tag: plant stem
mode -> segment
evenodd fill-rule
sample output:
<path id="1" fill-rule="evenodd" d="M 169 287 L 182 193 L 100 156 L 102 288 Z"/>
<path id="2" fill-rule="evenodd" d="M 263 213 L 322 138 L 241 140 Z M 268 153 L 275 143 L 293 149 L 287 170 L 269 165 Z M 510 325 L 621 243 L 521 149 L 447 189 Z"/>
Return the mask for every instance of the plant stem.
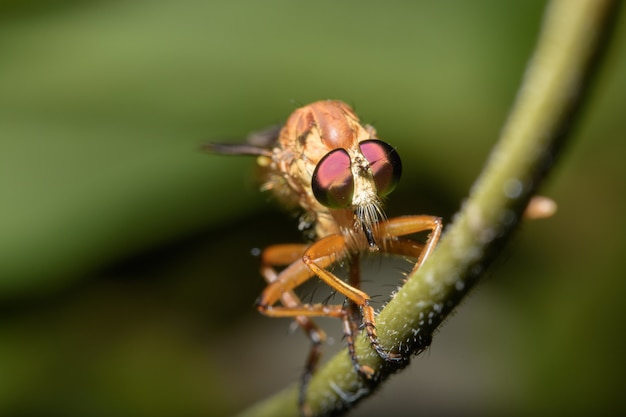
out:
<path id="1" fill-rule="evenodd" d="M 389 350 L 402 352 L 407 358 L 426 349 L 435 330 L 468 292 L 511 238 L 526 206 L 555 160 L 565 140 L 569 139 L 572 125 L 590 89 L 591 81 L 613 28 L 620 2 L 612 0 L 554 0 L 548 6 L 539 40 L 515 102 L 500 138 L 462 208 L 444 235 L 435 251 L 415 275 L 411 277 L 379 314 L 377 328 L 381 344 Z M 370 346 L 366 338 L 360 337 L 357 342 L 360 362 L 378 371 L 376 379 L 368 381 L 355 373 L 348 354 L 341 351 L 316 373 L 309 386 L 307 402 L 316 415 L 336 415 L 368 395 L 392 373 L 407 365 L 408 361 L 393 363 L 383 361 Z M 298 416 L 297 387 L 293 386 L 245 411 L 241 416 Z"/>

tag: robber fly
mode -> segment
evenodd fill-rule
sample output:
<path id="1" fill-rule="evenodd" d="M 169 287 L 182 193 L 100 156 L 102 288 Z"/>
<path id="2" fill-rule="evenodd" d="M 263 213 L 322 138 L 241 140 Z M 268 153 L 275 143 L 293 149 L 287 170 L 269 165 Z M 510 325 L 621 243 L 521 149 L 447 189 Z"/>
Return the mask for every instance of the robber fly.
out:
<path id="1" fill-rule="evenodd" d="M 321 347 L 326 335 L 311 319 L 317 316 L 334 317 L 342 320 L 350 355 L 356 371 L 370 379 L 375 372 L 371 367 L 359 364 L 354 346 L 354 337 L 361 326 L 374 349 L 385 360 L 401 359 L 400 354 L 385 350 L 378 341 L 375 322 L 375 314 L 368 295 L 360 289 L 359 257 L 366 252 L 379 252 L 408 256 L 417 259 L 412 271 L 417 270 L 434 248 L 441 234 L 442 223 L 440 218 L 426 215 L 415 215 L 387 219 L 382 208 L 383 199 L 395 188 L 400 178 L 402 167 L 400 157 L 393 147 L 378 139 L 374 127 L 361 124 L 351 107 L 341 101 L 317 101 L 294 111 L 282 128 L 251 136 L 245 144 L 207 144 L 204 149 L 213 153 L 235 155 L 255 155 L 264 178 L 262 189 L 269 191 L 288 206 L 298 207 L 302 210 L 301 229 L 310 226 L 314 238 L 311 244 L 281 244 L 267 247 L 261 254 L 261 273 L 268 283 L 257 302 L 258 311 L 268 316 L 293 318 L 313 342 L 302 379 L 299 401 L 302 412 L 307 415 L 306 388 L 319 360 Z M 344 306 L 324 303 L 304 303 L 293 290 L 315 275 L 347 300 Z M 330 271 L 330 267 L 339 263 L 347 264 L 349 268 L 346 281 Z M 424 231 L 431 232 L 425 244 L 420 244 L 405 236 Z"/>

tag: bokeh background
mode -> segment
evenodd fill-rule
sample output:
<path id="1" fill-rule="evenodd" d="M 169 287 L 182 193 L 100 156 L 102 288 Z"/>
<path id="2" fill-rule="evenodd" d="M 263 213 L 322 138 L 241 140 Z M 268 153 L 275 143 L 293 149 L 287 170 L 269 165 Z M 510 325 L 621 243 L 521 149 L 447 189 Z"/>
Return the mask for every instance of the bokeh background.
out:
<path id="1" fill-rule="evenodd" d="M 197 150 L 208 139 L 240 140 L 249 132 L 283 121 L 296 106 L 327 97 L 345 100 L 403 155 L 404 179 L 389 200 L 388 215 L 425 213 L 443 216 L 448 222 L 467 194 L 503 124 L 540 28 L 544 2 L 330 1 L 159 1 L 13 0 L 0 3 L 0 416 L 216 416 L 233 414 L 299 378 L 308 344 L 300 333 L 290 331 L 289 321 L 261 317 L 252 306 L 263 286 L 253 249 L 301 239 L 295 219 L 282 212 L 257 190 L 252 159 L 208 156 Z M 556 217 L 524 224 L 506 255 L 436 335 L 431 349 L 353 412 L 356 417 L 406 410 L 426 415 L 596 415 L 626 411 L 624 395 L 626 291 L 625 182 L 626 82 L 625 29 L 622 25 L 571 143 L 541 191 L 559 203 Z M 324 321 L 324 327 L 339 328 L 338 322 Z"/>

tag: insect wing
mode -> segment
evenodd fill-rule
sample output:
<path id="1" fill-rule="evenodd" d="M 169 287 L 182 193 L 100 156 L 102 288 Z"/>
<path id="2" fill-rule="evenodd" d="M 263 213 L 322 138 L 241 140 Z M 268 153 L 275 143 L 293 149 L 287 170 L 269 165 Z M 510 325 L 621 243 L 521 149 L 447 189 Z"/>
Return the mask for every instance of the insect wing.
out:
<path id="1" fill-rule="evenodd" d="M 251 133 L 246 139 L 245 143 L 207 143 L 202 145 L 202 150 L 211 153 L 227 155 L 257 155 L 271 156 L 271 150 L 275 145 L 278 139 L 282 126 L 276 125 L 261 131 Z"/>

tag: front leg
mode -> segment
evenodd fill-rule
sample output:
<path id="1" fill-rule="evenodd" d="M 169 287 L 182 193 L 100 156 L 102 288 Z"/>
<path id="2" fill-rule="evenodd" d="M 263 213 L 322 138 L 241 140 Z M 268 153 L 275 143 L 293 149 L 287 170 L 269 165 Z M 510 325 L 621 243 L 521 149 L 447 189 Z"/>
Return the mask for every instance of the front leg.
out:
<path id="1" fill-rule="evenodd" d="M 403 250 L 398 246 L 393 244 L 397 237 L 404 236 L 430 230 L 431 232 L 424 245 L 416 244 L 415 248 L 407 255 L 415 254 L 417 261 L 412 270 L 411 274 L 415 273 L 433 251 L 441 235 L 443 228 L 442 220 L 438 217 L 426 215 L 416 215 L 412 216 L 403 216 L 390 219 L 380 224 L 379 230 L 379 234 L 383 239 L 382 251 L 386 253 L 401 253 Z"/>
<path id="2" fill-rule="evenodd" d="M 390 361 L 400 359 L 399 355 L 389 353 L 380 345 L 376 331 L 374 310 L 370 303 L 370 297 L 358 288 L 345 282 L 326 269 L 325 265 L 332 264 L 336 256 L 347 257 L 342 254 L 347 251 L 345 238 L 340 235 L 334 235 L 323 239 L 311 245 L 305 252 L 303 259 L 304 263 L 321 279 L 331 287 L 348 298 L 349 302 L 353 303 L 360 308 L 364 328 L 371 344 L 382 358 Z M 368 366 L 359 364 L 354 348 L 354 341 L 352 337 L 348 337 L 348 346 L 351 358 L 357 371 L 369 378 L 374 375 L 374 370 Z M 347 323 L 344 323 L 346 332 L 352 334 L 354 329 L 349 316 L 347 314 Z M 352 262 L 358 262 L 358 257 L 353 257 Z"/>

